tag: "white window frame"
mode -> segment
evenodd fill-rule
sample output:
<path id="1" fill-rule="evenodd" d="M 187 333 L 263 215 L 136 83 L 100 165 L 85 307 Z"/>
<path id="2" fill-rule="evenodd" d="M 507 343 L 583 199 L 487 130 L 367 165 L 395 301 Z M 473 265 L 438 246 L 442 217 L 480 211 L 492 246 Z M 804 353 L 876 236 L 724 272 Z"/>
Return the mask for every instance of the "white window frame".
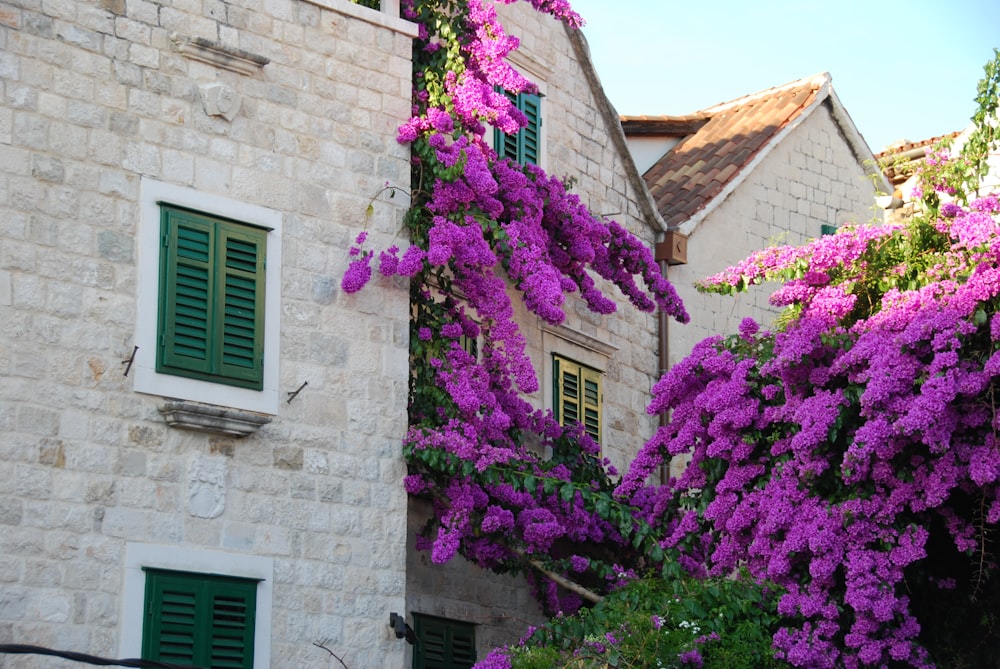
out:
<path id="1" fill-rule="evenodd" d="M 139 250 L 137 265 L 138 294 L 135 342 L 138 347 L 131 369 L 135 391 L 169 398 L 193 401 L 274 415 L 278 412 L 279 380 L 282 213 L 276 210 L 143 177 L 140 184 Z M 156 372 L 156 366 L 161 220 L 161 203 L 174 205 L 268 229 L 265 278 L 263 387 L 260 391 Z"/>
<path id="2" fill-rule="evenodd" d="M 125 549 L 125 565 L 121 604 L 119 648 L 119 658 L 139 658 L 142 652 L 146 575 L 144 568 L 153 568 L 187 572 L 241 577 L 258 580 L 254 633 L 254 669 L 270 669 L 270 633 L 272 621 L 274 562 L 272 558 L 184 546 L 127 542 Z"/>

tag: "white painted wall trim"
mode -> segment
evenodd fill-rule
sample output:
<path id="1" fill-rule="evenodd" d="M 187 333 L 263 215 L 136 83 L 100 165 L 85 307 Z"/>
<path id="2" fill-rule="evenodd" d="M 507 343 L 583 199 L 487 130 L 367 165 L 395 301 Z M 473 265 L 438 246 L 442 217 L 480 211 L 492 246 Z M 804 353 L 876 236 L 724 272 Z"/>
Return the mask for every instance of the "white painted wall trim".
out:
<path id="1" fill-rule="evenodd" d="M 254 669 L 269 669 L 273 595 L 273 558 L 184 546 L 127 542 L 125 552 L 124 578 L 120 606 L 119 639 L 119 658 L 139 658 L 141 654 L 144 603 L 146 579 L 143 567 L 258 579 L 254 637 Z"/>
<path id="2" fill-rule="evenodd" d="M 400 17 L 400 0 L 382 0 L 382 9 L 378 11 L 344 0 L 303 0 L 317 6 L 362 20 L 372 24 L 398 32 L 412 38 L 416 38 L 420 32 L 417 24 Z"/>
<path id="3" fill-rule="evenodd" d="M 135 343 L 138 347 L 132 369 L 134 381 L 133 389 L 138 392 L 269 414 L 277 414 L 279 393 L 280 325 L 282 234 L 282 214 L 278 211 L 228 198 L 158 181 L 144 177 L 140 185 L 140 217 L 138 239 L 139 250 L 137 263 L 138 287 Z M 265 273 L 264 346 L 264 370 L 263 389 L 259 391 L 171 375 L 156 373 L 157 327 L 159 291 L 160 202 L 172 204 L 270 229 L 267 238 L 267 261 Z"/>

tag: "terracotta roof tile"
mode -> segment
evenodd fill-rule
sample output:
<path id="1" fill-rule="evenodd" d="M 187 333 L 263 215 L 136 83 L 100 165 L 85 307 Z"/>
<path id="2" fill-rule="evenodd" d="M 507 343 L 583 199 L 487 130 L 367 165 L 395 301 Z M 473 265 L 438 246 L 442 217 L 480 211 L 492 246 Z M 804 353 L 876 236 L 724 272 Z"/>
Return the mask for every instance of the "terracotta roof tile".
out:
<path id="1" fill-rule="evenodd" d="M 829 83 L 829 75 L 824 74 L 795 82 L 731 101 L 684 117 L 627 116 L 621 118 L 627 136 L 643 135 L 684 136 L 681 140 L 643 175 L 660 212 L 667 224 L 673 227 L 686 221 L 712 201 L 755 157 L 773 138 L 815 101 L 821 89 Z M 688 133 L 675 132 L 686 126 Z"/>
<path id="2" fill-rule="evenodd" d="M 953 139 L 961 133 L 957 131 L 944 135 L 938 136 L 915 142 L 904 140 L 891 145 L 881 152 L 876 154 L 875 157 L 884 174 L 893 186 L 898 186 L 907 180 L 922 164 L 927 151 L 935 145 L 944 140 Z"/>

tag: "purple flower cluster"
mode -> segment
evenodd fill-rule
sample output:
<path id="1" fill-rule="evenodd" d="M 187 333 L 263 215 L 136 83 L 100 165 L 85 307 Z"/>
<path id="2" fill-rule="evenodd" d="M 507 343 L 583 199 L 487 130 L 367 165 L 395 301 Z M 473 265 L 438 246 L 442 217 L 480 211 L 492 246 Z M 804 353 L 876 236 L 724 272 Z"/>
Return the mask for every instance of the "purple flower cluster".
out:
<path id="1" fill-rule="evenodd" d="M 663 546 L 680 549 L 689 568 L 724 575 L 741 566 L 785 589 L 778 611 L 792 622 L 773 639 L 780 656 L 798 667 L 934 666 L 917 640 L 921 627 L 912 610 L 905 574 L 926 561 L 930 526 L 944 527 L 955 554 L 983 551 L 982 535 L 1000 523 L 1000 441 L 992 388 L 1000 371 L 1000 226 L 1000 204 L 992 197 L 950 209 L 935 225 L 940 238 L 928 240 L 926 227 L 850 229 L 799 248 L 770 249 L 708 281 L 708 289 L 724 284 L 738 289 L 771 277 L 788 279 L 776 301 L 801 307 L 798 318 L 780 333 L 758 332 L 753 322 L 741 326 L 739 337 L 707 339 L 655 384 L 650 412 L 671 414 L 671 419 L 641 451 L 615 493 L 647 510 L 647 519 L 662 513 Z M 879 254 L 920 244 L 933 248 L 915 256 L 927 268 L 902 289 L 877 269 Z M 684 454 L 691 460 L 683 476 L 669 484 L 670 502 L 647 486 L 650 474 L 667 458 Z M 970 495 L 982 500 L 984 511 L 978 521 L 962 509 L 961 500 Z M 853 301 L 861 295 L 871 305 L 859 314 Z M 684 500 L 703 499 L 701 507 Z"/>
<path id="2" fill-rule="evenodd" d="M 414 58 L 413 116 L 398 131 L 398 141 L 411 145 L 413 166 L 412 207 L 407 217 L 410 246 L 403 251 L 395 244 L 377 255 L 379 274 L 409 278 L 414 312 L 410 341 L 414 370 L 410 396 L 410 429 L 403 445 L 410 471 L 405 489 L 433 500 L 436 514 L 418 542 L 439 563 L 460 554 L 490 569 L 523 568 L 523 556 L 546 561 L 547 568 L 615 584 L 629 568 L 611 569 L 598 545 L 633 546 L 631 534 L 641 526 L 611 494 L 613 470 L 599 456 L 599 448 L 578 424 L 564 426 L 523 399 L 539 385 L 514 309 L 514 295 L 543 322 L 558 324 L 564 321 L 567 296 L 575 293 L 598 314 L 614 312 L 617 303 L 601 292 L 606 285 L 616 286 L 640 310 L 660 309 L 684 322 L 688 317 L 673 287 L 662 275 L 650 249 L 618 223 L 594 216 L 564 182 L 536 167 L 498 158 L 485 136 L 488 125 L 514 133 L 527 122 L 505 94 L 537 91 L 506 59 L 519 42 L 500 26 L 494 3 L 481 0 L 403 1 L 403 16 L 421 25 Z M 375 252 L 364 250 L 364 232 L 350 252 L 352 260 L 341 284 L 346 293 L 360 290 L 371 278 Z M 537 596 L 549 610 L 571 612 L 581 605 L 579 597 L 534 573 Z M 530 0 L 533 6 L 575 28 L 583 23 L 565 0 Z M 473 351 L 462 342 L 466 339 L 478 342 Z"/>

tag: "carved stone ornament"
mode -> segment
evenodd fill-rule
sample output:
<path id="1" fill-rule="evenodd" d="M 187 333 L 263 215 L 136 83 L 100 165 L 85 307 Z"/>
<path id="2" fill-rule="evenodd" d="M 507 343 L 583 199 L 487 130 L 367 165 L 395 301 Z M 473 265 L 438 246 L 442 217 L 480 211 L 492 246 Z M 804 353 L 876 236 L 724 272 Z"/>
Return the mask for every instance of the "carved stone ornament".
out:
<path id="1" fill-rule="evenodd" d="M 201 86 L 201 92 L 206 114 L 213 116 L 221 116 L 231 122 L 239 111 L 241 104 L 241 98 L 238 92 L 229 86 L 219 83 L 214 83 Z"/>

